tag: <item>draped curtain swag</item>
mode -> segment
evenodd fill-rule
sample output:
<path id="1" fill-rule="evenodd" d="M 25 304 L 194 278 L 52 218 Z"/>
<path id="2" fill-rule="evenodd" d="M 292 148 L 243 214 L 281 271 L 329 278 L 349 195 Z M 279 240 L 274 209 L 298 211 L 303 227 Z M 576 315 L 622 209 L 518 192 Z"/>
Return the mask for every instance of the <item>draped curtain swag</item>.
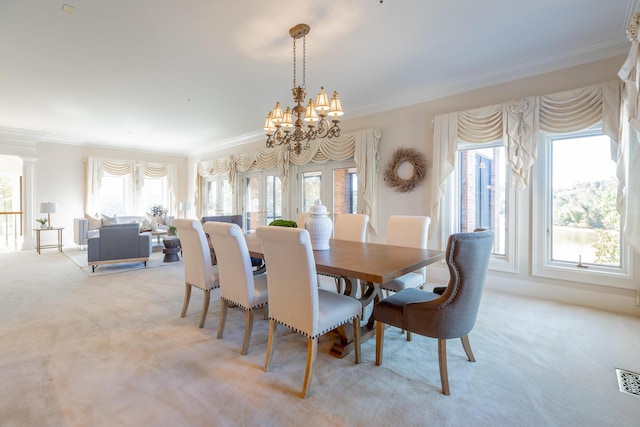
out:
<path id="1" fill-rule="evenodd" d="M 378 148 L 381 133 L 379 129 L 368 129 L 330 139 L 317 139 L 310 142 L 310 148 L 301 152 L 301 154 L 292 153 L 282 146 L 271 149 L 266 149 L 251 153 L 233 154 L 228 157 L 198 162 L 197 173 L 200 178 L 226 173 L 232 187 L 238 174 L 246 171 L 277 168 L 283 187 L 283 191 L 287 190 L 290 164 L 303 165 L 310 162 L 321 163 L 330 160 L 342 160 L 353 158 L 357 167 L 356 172 L 364 206 L 361 212 L 369 215 L 370 220 L 369 225 L 373 232 L 377 233 L 376 182 L 375 174 L 377 170 Z"/>
<path id="2" fill-rule="evenodd" d="M 520 190 L 528 187 L 531 167 L 536 159 L 537 143 L 540 131 L 561 133 L 580 130 L 602 122 L 603 132 L 612 139 L 612 151 L 617 152 L 619 136 L 620 98 L 620 84 L 616 80 L 606 83 L 544 96 L 533 96 L 511 101 L 507 103 L 436 116 L 434 122 L 433 177 L 432 181 L 431 232 L 433 233 L 440 217 L 440 205 L 447 177 L 453 172 L 454 168 L 458 141 L 479 144 L 493 142 L 502 139 L 505 146 L 513 184 Z"/>
<path id="3" fill-rule="evenodd" d="M 105 159 L 92 157 L 88 157 L 86 161 L 87 175 L 87 179 L 85 203 L 85 212 L 93 213 L 99 211 L 100 189 L 102 180 L 105 172 L 109 174 L 118 176 L 131 175 L 133 199 L 134 201 L 139 200 L 144 186 L 144 177 L 157 178 L 167 177 L 168 188 L 170 201 L 169 208 L 175 211 L 175 193 L 177 178 L 177 168 L 175 164 L 167 164 L 143 162 L 128 160 Z"/>

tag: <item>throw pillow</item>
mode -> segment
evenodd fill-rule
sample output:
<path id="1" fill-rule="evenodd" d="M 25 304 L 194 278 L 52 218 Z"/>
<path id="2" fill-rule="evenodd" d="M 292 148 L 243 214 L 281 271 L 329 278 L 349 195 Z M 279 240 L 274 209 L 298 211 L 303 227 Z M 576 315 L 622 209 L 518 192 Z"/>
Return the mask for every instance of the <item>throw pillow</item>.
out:
<path id="1" fill-rule="evenodd" d="M 102 226 L 102 220 L 87 213 L 86 212 L 84 216 L 88 223 L 88 230 L 96 230 L 101 228 Z"/>
<path id="2" fill-rule="evenodd" d="M 112 225 L 117 224 L 116 216 L 111 217 L 101 214 L 102 224 L 103 225 Z"/>

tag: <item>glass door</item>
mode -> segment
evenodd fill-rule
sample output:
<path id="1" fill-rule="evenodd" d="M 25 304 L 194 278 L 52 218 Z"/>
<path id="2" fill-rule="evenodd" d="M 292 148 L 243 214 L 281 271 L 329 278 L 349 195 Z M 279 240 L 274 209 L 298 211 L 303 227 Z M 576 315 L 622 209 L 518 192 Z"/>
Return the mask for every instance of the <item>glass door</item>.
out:
<path id="1" fill-rule="evenodd" d="M 282 184 L 280 179 L 275 171 L 265 171 L 260 172 L 244 174 L 242 179 L 244 194 L 244 207 L 245 229 L 248 232 L 254 231 L 259 225 L 267 225 L 274 220 L 278 219 L 282 219 Z"/>

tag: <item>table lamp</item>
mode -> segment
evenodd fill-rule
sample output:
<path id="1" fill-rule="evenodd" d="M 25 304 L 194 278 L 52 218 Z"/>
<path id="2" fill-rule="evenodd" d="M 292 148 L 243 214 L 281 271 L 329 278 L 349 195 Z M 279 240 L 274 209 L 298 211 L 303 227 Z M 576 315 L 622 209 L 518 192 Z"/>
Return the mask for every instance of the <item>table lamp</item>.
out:
<path id="1" fill-rule="evenodd" d="M 183 211 L 184 213 L 183 217 L 186 218 L 187 211 L 191 210 L 192 208 L 192 206 L 190 202 L 180 202 L 179 205 L 179 210 Z"/>
<path id="2" fill-rule="evenodd" d="M 56 213 L 57 211 L 57 203 L 47 202 L 45 203 L 41 203 L 40 206 L 40 212 L 43 213 L 47 213 L 48 218 L 47 220 L 48 228 L 52 228 L 52 226 L 50 216 L 51 213 Z"/>

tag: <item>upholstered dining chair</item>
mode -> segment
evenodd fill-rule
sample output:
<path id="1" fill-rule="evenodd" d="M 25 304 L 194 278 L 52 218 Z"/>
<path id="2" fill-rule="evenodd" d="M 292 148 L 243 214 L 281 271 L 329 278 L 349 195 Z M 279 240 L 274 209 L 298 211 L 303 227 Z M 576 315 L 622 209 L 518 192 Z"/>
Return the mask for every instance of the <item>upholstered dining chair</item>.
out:
<path id="1" fill-rule="evenodd" d="M 184 319 L 190 300 L 192 287 L 194 286 L 204 291 L 204 299 L 199 324 L 199 328 L 203 328 L 209 307 L 211 290 L 219 286 L 218 270 L 216 266 L 211 266 L 211 254 L 207 240 L 200 221 L 189 219 L 179 219 L 174 219 L 173 224 L 178 231 L 183 255 L 185 275 L 185 293 L 181 316 Z"/>
<path id="2" fill-rule="evenodd" d="M 205 232 L 209 235 L 218 259 L 218 267 L 220 282 L 220 292 L 222 300 L 217 338 L 221 340 L 223 336 L 229 303 L 245 310 L 245 331 L 241 354 L 246 356 L 250 343 L 254 319 L 254 310 L 267 305 L 267 279 L 266 274 L 253 275 L 252 262 L 242 230 L 237 224 L 220 222 L 205 222 L 203 226 Z"/>
<path id="3" fill-rule="evenodd" d="M 269 371 L 274 350 L 278 323 L 288 327 L 307 337 L 308 345 L 306 369 L 301 395 L 304 399 L 309 391 L 317 355 L 318 337 L 348 322 L 353 321 L 354 333 L 355 360 L 358 364 L 360 360 L 360 316 L 362 309 L 360 302 L 353 298 L 318 288 L 317 275 L 312 247 L 308 231 L 304 229 L 262 226 L 257 228 L 256 235 L 261 240 L 267 267 L 268 301 L 270 325 L 265 367 L 265 371 Z"/>
<path id="4" fill-rule="evenodd" d="M 365 242 L 366 238 L 367 224 L 368 226 L 369 218 L 367 214 L 339 214 L 335 216 L 334 227 L 334 239 L 359 242 Z"/>
<path id="5" fill-rule="evenodd" d="M 452 234 L 448 240 L 445 256 L 450 275 L 450 280 L 442 295 L 414 288 L 402 290 L 383 300 L 373 308 L 373 317 L 376 323 L 376 365 L 382 365 L 384 334 L 384 324 L 395 326 L 425 336 L 438 339 L 438 353 L 442 392 L 446 395 L 450 394 L 447 369 L 446 339 L 460 338 L 469 361 L 475 362 L 467 334 L 474 328 L 495 235 L 489 230 L 478 229 L 474 232 Z"/>
<path id="6" fill-rule="evenodd" d="M 391 245 L 427 249 L 428 231 L 430 221 L 430 217 L 426 216 L 414 216 L 394 215 L 389 218 L 386 236 L 386 244 Z M 419 288 L 423 286 L 426 280 L 426 266 L 414 272 L 410 272 L 403 275 L 388 282 L 380 284 L 381 289 L 388 291 L 396 292 L 408 288 Z"/>
<path id="7" fill-rule="evenodd" d="M 334 225 L 334 239 L 341 240 L 359 242 L 365 242 L 368 223 L 369 221 L 369 216 L 365 214 L 339 214 L 335 216 Z M 336 289 L 340 294 L 344 288 L 343 284 L 344 280 L 342 278 L 336 277 Z"/>
<path id="8" fill-rule="evenodd" d="M 304 229 L 305 227 L 305 222 L 306 220 L 309 216 L 309 212 L 301 212 L 298 217 L 297 223 L 297 227 L 300 228 Z"/>

